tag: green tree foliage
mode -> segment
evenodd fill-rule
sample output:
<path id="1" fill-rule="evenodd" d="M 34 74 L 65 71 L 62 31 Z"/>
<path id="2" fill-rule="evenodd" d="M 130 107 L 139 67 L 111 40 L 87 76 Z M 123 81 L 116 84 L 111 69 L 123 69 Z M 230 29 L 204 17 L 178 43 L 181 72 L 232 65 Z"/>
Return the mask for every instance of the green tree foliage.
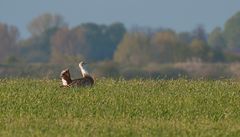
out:
<path id="1" fill-rule="evenodd" d="M 208 44 L 212 50 L 212 61 L 224 61 L 224 55 L 223 51 L 226 47 L 226 43 L 223 35 L 223 32 L 222 32 L 220 27 L 216 27 L 209 35 L 208 40 Z"/>
<path id="2" fill-rule="evenodd" d="M 228 47 L 231 48 L 240 48 L 240 11 L 238 12 L 229 19 L 227 21 L 225 24 L 224 29 L 224 36 L 226 40 L 227 44 Z"/>
<path id="3" fill-rule="evenodd" d="M 151 49 L 150 54 L 153 61 L 156 62 L 162 63 L 171 62 L 182 61 L 185 57 L 184 52 L 186 49 L 180 41 L 174 31 L 168 30 L 166 31 L 157 32 L 156 35 L 155 33 L 151 39 Z"/>
<path id="4" fill-rule="evenodd" d="M 126 29 L 124 25 L 121 23 L 117 22 L 112 24 L 106 28 L 105 34 L 104 34 L 107 39 L 106 41 L 107 45 L 106 50 L 105 48 L 106 52 L 105 55 L 107 56 L 106 58 L 112 59 L 113 57 L 114 52 L 116 49 L 118 45 L 121 41 L 122 40 L 125 33 L 126 33 Z"/>
<path id="5" fill-rule="evenodd" d="M 12 57 L 16 56 L 18 50 L 17 47 L 17 41 L 19 37 L 19 33 L 18 29 L 14 26 L 8 26 L 7 24 L 1 23 L 0 24 L 0 63 L 2 63 L 8 60 L 10 59 L 8 58 L 14 58 Z"/>
<path id="6" fill-rule="evenodd" d="M 119 45 L 115 53 L 114 60 L 116 62 L 123 64 L 138 66 L 144 65 L 145 66 L 149 63 L 162 63 L 173 62 L 182 61 L 187 58 L 186 54 L 188 50 L 186 46 L 179 40 L 177 35 L 174 31 L 168 30 L 163 31 L 157 32 L 151 35 L 141 32 L 136 32 L 128 33 L 125 35 L 123 40 Z"/>
<path id="7" fill-rule="evenodd" d="M 209 48 L 208 44 L 204 41 L 199 39 L 193 39 L 193 40 L 189 46 L 190 48 L 191 57 L 194 58 L 196 58 L 201 59 L 206 61 L 210 55 L 209 54 L 210 49 Z"/>
<path id="8" fill-rule="evenodd" d="M 188 59 L 195 58 L 207 61 L 211 55 L 210 54 L 210 49 L 207 43 L 200 37 L 190 35 L 190 33 L 186 33 L 181 35 L 177 35 L 174 31 L 170 30 L 163 30 L 153 33 L 152 35 L 148 35 L 142 32 L 137 32 L 127 33 L 124 37 L 122 41 L 119 45 L 115 53 L 114 61 L 120 64 L 130 65 L 137 66 L 145 66 L 149 63 L 159 63 L 180 62 L 185 61 Z M 184 37 L 186 39 L 180 39 L 180 37 Z"/>
<path id="9" fill-rule="evenodd" d="M 81 27 L 85 30 L 85 34 L 87 42 L 88 45 L 90 49 L 87 56 L 89 60 L 96 61 L 110 59 L 112 59 L 114 51 L 115 51 L 118 44 L 122 39 L 124 34 L 125 34 L 126 30 L 123 24 L 121 23 L 114 23 L 108 26 L 104 25 L 98 25 L 94 23 L 86 23 L 79 26 Z"/>
<path id="10" fill-rule="evenodd" d="M 225 39 L 224 38 L 223 34 L 221 30 L 222 29 L 218 27 L 216 28 L 209 34 L 208 41 L 209 46 L 210 46 L 215 49 L 222 49 L 226 47 Z"/>
<path id="11" fill-rule="evenodd" d="M 138 66 L 145 65 L 150 61 L 149 58 L 149 50 L 150 42 L 149 37 L 144 33 L 134 32 L 132 33 L 126 33 L 123 39 L 119 45 L 114 55 L 114 61 L 120 64 L 127 65 L 131 65 Z"/>

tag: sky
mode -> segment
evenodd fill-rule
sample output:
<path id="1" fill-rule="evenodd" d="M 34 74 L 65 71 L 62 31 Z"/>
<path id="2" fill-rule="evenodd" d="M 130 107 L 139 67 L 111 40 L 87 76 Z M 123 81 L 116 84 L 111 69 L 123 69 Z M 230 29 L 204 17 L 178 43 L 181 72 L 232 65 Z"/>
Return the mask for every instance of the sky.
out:
<path id="1" fill-rule="evenodd" d="M 65 21 L 72 27 L 76 26 L 82 23 L 91 22 L 108 25 L 114 22 L 123 22 L 128 29 L 134 26 L 139 26 L 157 28 L 172 28 L 178 32 L 187 31 L 191 31 L 199 25 L 203 25 L 207 32 L 209 32 L 213 29 L 218 26 L 223 28 L 225 22 L 238 11 L 240 11 L 240 0 L 14 0 L 0 0 L 0 22 L 12 25 L 17 26 L 20 31 L 21 37 L 27 37 L 30 35 L 27 29 L 27 25 L 36 17 L 45 13 L 59 14 L 63 16 Z"/>

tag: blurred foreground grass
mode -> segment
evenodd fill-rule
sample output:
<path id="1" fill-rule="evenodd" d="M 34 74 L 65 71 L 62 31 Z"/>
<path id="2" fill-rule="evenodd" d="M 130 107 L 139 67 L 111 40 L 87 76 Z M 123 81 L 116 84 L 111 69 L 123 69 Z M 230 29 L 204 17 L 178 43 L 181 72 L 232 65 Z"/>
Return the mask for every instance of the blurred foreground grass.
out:
<path id="1" fill-rule="evenodd" d="M 59 88 L 60 83 L 56 80 L 11 79 L 2 79 L 0 82 L 0 136 L 60 136 L 135 136 L 198 136 L 240 136 L 240 82 L 232 80 L 213 81 L 201 80 L 186 80 L 182 79 L 174 80 L 139 80 L 141 79 L 127 81 L 123 80 L 102 79 L 97 81 L 96 85 L 91 88 Z"/>

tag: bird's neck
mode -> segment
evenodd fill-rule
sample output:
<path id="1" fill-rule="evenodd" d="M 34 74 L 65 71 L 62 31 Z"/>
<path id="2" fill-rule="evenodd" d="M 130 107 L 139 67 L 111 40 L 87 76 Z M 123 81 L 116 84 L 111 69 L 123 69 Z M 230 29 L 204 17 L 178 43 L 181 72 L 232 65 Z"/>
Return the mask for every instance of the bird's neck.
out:
<path id="1" fill-rule="evenodd" d="M 84 69 L 82 65 L 79 65 L 81 72 L 83 77 L 89 76 L 89 73 Z"/>
<path id="2" fill-rule="evenodd" d="M 62 82 L 63 86 L 67 86 L 68 85 L 72 82 L 71 78 L 62 78 Z"/>

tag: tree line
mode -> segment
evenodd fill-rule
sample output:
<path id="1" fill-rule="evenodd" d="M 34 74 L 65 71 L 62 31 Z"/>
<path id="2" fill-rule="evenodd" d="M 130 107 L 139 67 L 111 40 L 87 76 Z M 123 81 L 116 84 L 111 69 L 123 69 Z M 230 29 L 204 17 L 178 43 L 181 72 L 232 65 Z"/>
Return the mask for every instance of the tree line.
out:
<path id="1" fill-rule="evenodd" d="M 206 32 L 203 26 L 198 26 L 190 32 L 177 32 L 172 29 L 156 29 L 140 27 L 135 27 L 131 29 L 127 29 L 122 22 L 116 22 L 108 25 L 92 23 L 83 23 L 74 27 L 69 27 L 61 15 L 45 13 L 35 18 L 28 24 L 27 28 L 31 35 L 29 38 L 23 39 L 20 38 L 20 33 L 17 27 L 9 25 L 4 23 L 0 23 L 0 64 L 11 63 L 54 63 L 59 64 L 81 60 L 85 60 L 92 62 L 110 61 L 119 64 L 139 67 L 148 63 L 166 63 L 185 62 L 191 60 L 210 62 L 231 62 L 240 60 L 240 12 L 238 12 L 227 20 L 223 28 L 217 27 L 209 33 Z"/>

